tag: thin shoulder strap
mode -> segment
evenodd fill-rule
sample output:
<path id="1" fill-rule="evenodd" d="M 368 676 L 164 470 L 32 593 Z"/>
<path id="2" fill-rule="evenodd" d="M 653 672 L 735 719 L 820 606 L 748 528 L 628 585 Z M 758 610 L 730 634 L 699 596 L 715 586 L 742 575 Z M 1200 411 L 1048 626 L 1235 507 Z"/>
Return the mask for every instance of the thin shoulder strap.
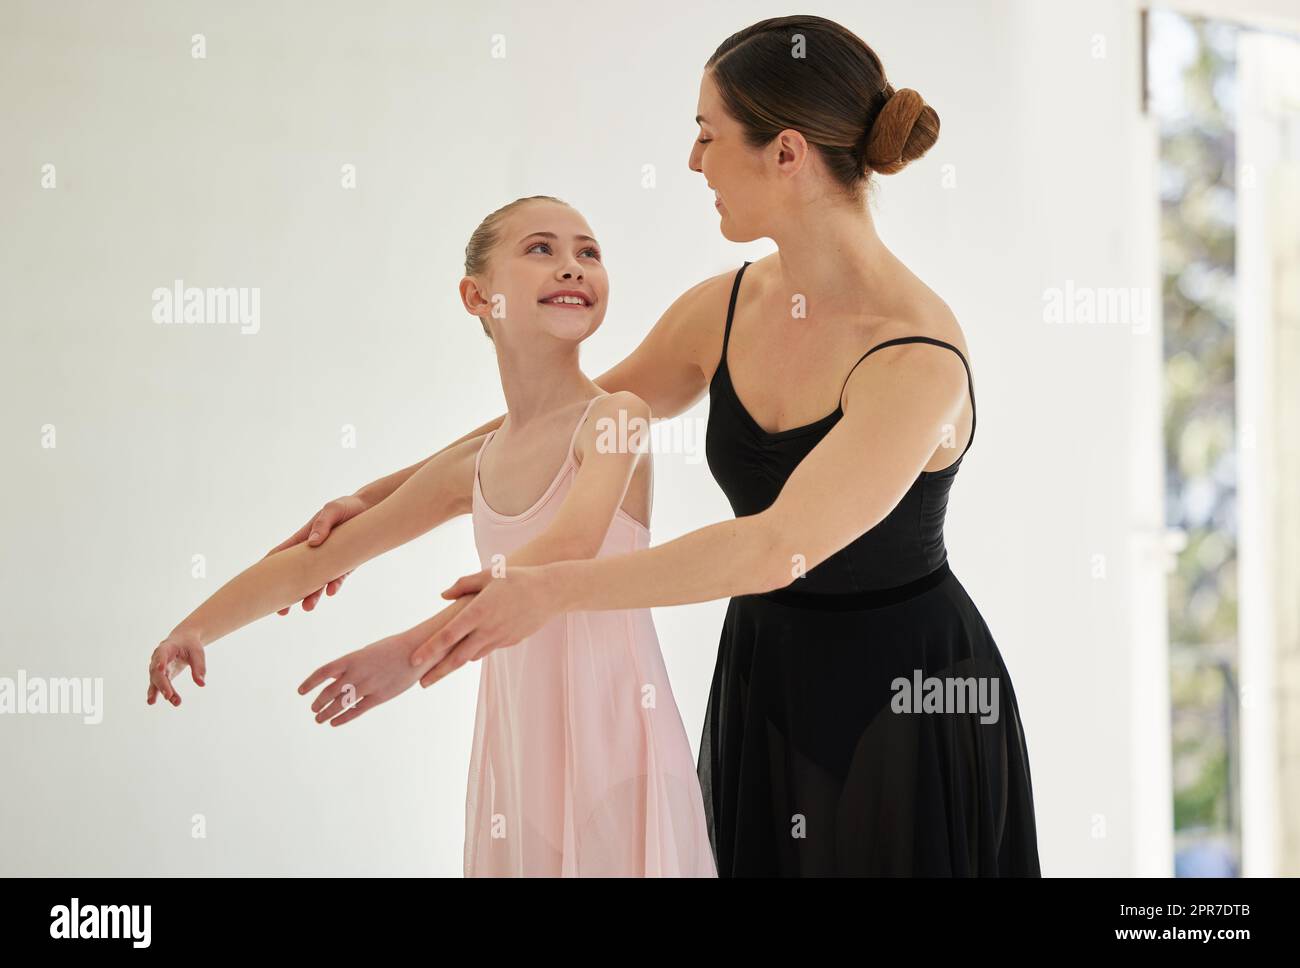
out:
<path id="1" fill-rule="evenodd" d="M 724 340 L 722 348 L 721 365 L 725 364 L 729 340 L 741 279 L 746 268 L 751 262 L 745 261 L 735 276 L 728 309 L 724 334 Z"/>
<path id="2" fill-rule="evenodd" d="M 576 455 L 575 450 L 577 439 L 593 405 L 598 400 L 611 394 L 606 393 L 601 393 L 589 400 L 580 418 L 579 419 L 571 437 L 568 454 L 569 459 L 573 459 Z"/>
<path id="3" fill-rule="evenodd" d="M 476 454 L 474 469 L 474 480 L 477 485 L 479 477 L 479 470 L 483 453 L 488 443 L 496 433 L 496 428 L 486 434 L 483 441 L 477 451 Z"/>
<path id="4" fill-rule="evenodd" d="M 961 457 L 968 451 L 974 439 L 976 424 L 976 409 L 973 379 L 969 365 L 965 357 L 958 348 L 950 343 L 934 338 L 923 336 L 912 336 L 895 338 L 882 342 L 865 353 L 854 366 L 846 377 L 840 393 L 840 405 L 842 410 L 843 395 L 848 380 L 861 362 L 873 353 L 880 349 L 891 345 L 918 342 L 923 342 L 948 348 L 959 356 L 967 373 L 968 381 L 968 390 L 971 399 L 972 413 L 972 422 L 971 433 L 966 446 L 963 450 Z"/>

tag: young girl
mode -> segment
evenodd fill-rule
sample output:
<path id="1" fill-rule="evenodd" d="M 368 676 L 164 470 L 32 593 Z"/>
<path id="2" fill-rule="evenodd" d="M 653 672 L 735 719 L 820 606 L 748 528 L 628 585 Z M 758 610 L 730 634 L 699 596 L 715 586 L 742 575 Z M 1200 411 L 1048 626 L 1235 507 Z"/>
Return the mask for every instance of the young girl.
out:
<path id="1" fill-rule="evenodd" d="M 647 428 L 651 412 L 633 393 L 605 393 L 578 369 L 578 347 L 603 321 L 609 286 L 596 241 L 581 214 L 557 199 L 536 196 L 513 202 L 484 219 L 467 246 L 461 298 L 494 344 L 509 413 L 497 432 L 438 455 L 386 499 L 335 529 L 325 545 L 296 544 L 265 558 L 217 591 L 157 647 L 150 664 L 149 704 L 160 694 L 179 706 L 171 679 L 187 665 L 202 686 L 205 646 L 230 631 L 292 603 L 379 553 L 410 540 L 458 513 L 472 512 L 480 565 L 503 571 L 513 566 L 620 554 L 648 547 L 653 480 L 643 434 L 620 440 L 619 430 Z M 516 649 L 496 651 L 482 666 L 467 797 L 464 869 L 466 876 L 716 876 L 694 759 L 672 694 L 648 609 L 569 613 L 545 625 Z M 322 666 L 299 687 L 301 694 L 332 678 L 313 704 L 318 720 L 341 724 L 410 687 L 427 669 L 410 665 L 409 655 L 435 628 L 432 620 Z M 458 482 L 456 499 L 446 497 L 446 480 Z"/>

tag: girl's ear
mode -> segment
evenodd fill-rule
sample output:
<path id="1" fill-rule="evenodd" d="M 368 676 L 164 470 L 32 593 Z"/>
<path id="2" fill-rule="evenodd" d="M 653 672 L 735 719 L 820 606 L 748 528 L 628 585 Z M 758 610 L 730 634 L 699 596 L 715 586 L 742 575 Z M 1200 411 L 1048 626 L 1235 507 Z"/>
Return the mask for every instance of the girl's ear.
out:
<path id="1" fill-rule="evenodd" d="M 491 296 L 474 277 L 467 276 L 462 279 L 459 289 L 463 304 L 469 313 L 479 317 L 485 331 L 488 329 L 487 319 L 492 312 L 494 303 Z"/>
<path id="2" fill-rule="evenodd" d="M 489 340 L 494 342 L 487 320 L 492 311 L 493 303 L 491 299 L 484 291 L 477 280 L 467 275 L 461 281 L 459 289 L 463 304 L 469 313 L 479 318 L 484 334 Z"/>
<path id="3" fill-rule="evenodd" d="M 464 306 L 470 314 L 481 316 L 490 311 L 490 301 L 485 296 L 477 280 L 470 276 L 464 276 L 459 285 L 459 291 Z"/>

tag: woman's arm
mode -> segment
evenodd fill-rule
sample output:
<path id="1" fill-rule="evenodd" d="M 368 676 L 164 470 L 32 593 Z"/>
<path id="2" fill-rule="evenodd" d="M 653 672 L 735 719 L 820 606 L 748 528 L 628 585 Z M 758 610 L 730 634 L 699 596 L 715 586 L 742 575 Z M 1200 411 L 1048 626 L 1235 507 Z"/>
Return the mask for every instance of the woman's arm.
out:
<path id="1" fill-rule="evenodd" d="M 900 344 L 873 355 L 856 368 L 846 388 L 843 417 L 794 470 L 775 502 L 763 512 L 699 529 L 670 542 L 641 551 L 589 561 L 566 561 L 535 568 L 515 568 L 499 578 L 482 573 L 461 579 L 446 595 L 476 594 L 476 599 L 412 654 L 413 666 L 447 653 L 423 681 L 427 686 L 469 659 L 516 642 L 558 612 L 668 606 L 769 591 L 785 586 L 875 526 L 895 507 L 929 461 L 959 413 L 967 387 L 964 367 L 953 354 L 928 352 L 926 344 Z"/>
<path id="2" fill-rule="evenodd" d="M 675 605 L 770 591 L 787 585 L 876 526 L 894 509 L 916 480 L 960 412 L 967 389 L 965 370 L 957 356 L 913 344 L 900 344 L 878 352 L 856 369 L 845 393 L 844 416 L 793 471 L 774 503 L 761 513 L 702 528 L 667 544 L 605 562 L 560 562 L 553 566 L 552 579 L 566 611 Z"/>
<path id="3" fill-rule="evenodd" d="M 325 582 L 390 549 L 411 540 L 469 508 L 478 443 L 469 440 L 446 449 L 428 462 L 388 499 L 341 524 L 329 542 L 315 547 L 302 543 L 265 557 L 224 585 L 178 625 L 173 634 L 190 633 L 204 646 L 320 588 Z"/>

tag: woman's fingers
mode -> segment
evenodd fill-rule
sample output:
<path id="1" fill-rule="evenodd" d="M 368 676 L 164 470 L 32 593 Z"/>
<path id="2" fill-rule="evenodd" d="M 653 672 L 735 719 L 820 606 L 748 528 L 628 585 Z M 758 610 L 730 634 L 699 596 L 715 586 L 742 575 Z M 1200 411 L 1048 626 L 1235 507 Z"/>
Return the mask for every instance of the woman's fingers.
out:
<path id="1" fill-rule="evenodd" d="M 411 666 L 418 667 L 433 659 L 440 657 L 453 645 L 473 628 L 475 614 L 472 603 L 432 635 L 411 653 Z"/>
<path id="2" fill-rule="evenodd" d="M 317 546 L 327 538 L 333 527 L 347 519 L 348 515 L 345 509 L 339 501 L 331 501 L 324 506 L 313 521 L 308 531 L 307 543 L 312 546 Z"/>
<path id="3" fill-rule="evenodd" d="M 459 643 L 439 662 L 422 677 L 421 684 L 426 688 L 455 671 L 469 661 L 476 659 L 482 650 L 488 645 L 492 638 L 486 631 L 480 629 L 473 632 Z"/>
<path id="4" fill-rule="evenodd" d="M 268 556 L 303 542 L 312 547 L 318 546 L 327 538 L 334 527 L 359 512 L 356 502 L 352 501 L 353 507 L 342 501 L 330 501 L 309 522 L 298 529 L 295 533 L 268 552 Z M 322 594 L 334 595 L 338 590 L 349 571 L 302 600 L 303 611 L 311 611 L 317 604 Z M 284 616 L 290 614 L 291 606 L 277 610 L 277 614 Z"/>
<path id="5" fill-rule="evenodd" d="M 491 578 L 490 570 L 485 569 L 479 572 L 463 576 L 441 594 L 444 597 L 452 599 L 479 592 Z"/>
<path id="6" fill-rule="evenodd" d="M 268 551 L 264 557 L 268 557 L 299 543 L 307 538 L 313 522 L 309 522 L 301 527 L 293 534 L 276 546 Z"/>

